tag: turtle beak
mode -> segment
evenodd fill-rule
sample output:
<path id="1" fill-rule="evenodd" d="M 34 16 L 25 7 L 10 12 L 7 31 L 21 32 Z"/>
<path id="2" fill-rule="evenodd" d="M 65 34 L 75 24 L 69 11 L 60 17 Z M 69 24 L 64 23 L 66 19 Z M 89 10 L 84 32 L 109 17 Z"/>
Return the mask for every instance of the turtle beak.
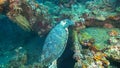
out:
<path id="1" fill-rule="evenodd" d="M 76 24 L 72 21 L 69 22 L 71 22 L 70 25 L 73 26 Z"/>
<path id="2" fill-rule="evenodd" d="M 75 25 L 75 22 L 72 21 L 73 24 L 71 25 Z"/>

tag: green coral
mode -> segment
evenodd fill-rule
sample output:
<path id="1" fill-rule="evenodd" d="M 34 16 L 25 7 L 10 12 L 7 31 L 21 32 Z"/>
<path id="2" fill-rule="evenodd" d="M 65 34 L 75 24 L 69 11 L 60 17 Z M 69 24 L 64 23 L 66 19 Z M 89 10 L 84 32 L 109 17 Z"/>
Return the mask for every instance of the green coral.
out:
<path id="1" fill-rule="evenodd" d="M 79 37 L 80 42 L 84 40 L 89 40 L 93 37 L 86 32 L 83 33 L 81 33 L 81 35 Z"/>

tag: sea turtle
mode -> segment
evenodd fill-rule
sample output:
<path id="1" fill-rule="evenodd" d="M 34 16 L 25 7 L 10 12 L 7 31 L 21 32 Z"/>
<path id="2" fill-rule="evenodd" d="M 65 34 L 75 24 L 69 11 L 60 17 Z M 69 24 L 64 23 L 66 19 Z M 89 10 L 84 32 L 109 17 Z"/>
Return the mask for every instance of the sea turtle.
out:
<path id="1" fill-rule="evenodd" d="M 48 66 L 54 61 L 58 59 L 62 54 L 65 49 L 68 38 L 68 26 L 73 25 L 74 25 L 74 22 L 70 21 L 72 20 L 66 19 L 61 21 L 60 22 L 60 23 L 55 26 L 49 33 L 44 43 L 43 48 L 41 55 L 40 61 L 41 61 L 43 65 Z"/>

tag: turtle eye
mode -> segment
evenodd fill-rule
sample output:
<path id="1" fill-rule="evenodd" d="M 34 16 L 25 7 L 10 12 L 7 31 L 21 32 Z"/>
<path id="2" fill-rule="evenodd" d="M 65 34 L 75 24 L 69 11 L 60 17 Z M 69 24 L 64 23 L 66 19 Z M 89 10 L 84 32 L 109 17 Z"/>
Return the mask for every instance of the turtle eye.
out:
<path id="1" fill-rule="evenodd" d="M 66 22 L 67 21 L 61 21 L 61 25 L 65 26 Z"/>
<path id="2" fill-rule="evenodd" d="M 64 24 L 66 24 L 66 21 L 63 21 Z"/>

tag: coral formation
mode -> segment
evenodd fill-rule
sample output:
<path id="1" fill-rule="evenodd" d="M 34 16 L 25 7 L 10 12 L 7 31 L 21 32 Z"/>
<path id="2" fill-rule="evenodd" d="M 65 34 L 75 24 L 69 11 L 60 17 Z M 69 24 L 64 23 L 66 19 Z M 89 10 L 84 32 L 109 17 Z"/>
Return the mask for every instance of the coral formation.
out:
<path id="1" fill-rule="evenodd" d="M 118 41 L 115 36 L 117 36 L 118 36 L 119 32 L 119 30 L 115 29 L 109 29 L 109 28 L 101 30 L 103 29 L 101 28 L 95 28 L 93 30 L 94 32 L 92 33 L 92 28 L 86 28 L 84 31 L 80 30 L 78 37 L 79 37 L 81 41 L 80 42 L 82 46 L 82 48 L 83 49 L 79 50 L 81 49 L 77 50 L 81 52 L 74 52 L 78 54 L 77 56 L 80 56 L 78 57 L 79 61 L 78 63 L 77 61 L 74 68 L 79 68 L 81 66 L 87 68 L 99 67 L 106 68 L 104 67 L 109 67 L 110 63 L 108 59 L 108 58 L 110 59 L 111 57 L 114 61 L 118 61 L 116 62 L 120 61 L 116 59 L 120 58 L 120 57 L 117 56 L 119 55 L 116 56 L 118 57 L 113 59 L 112 55 L 113 57 L 113 55 L 110 50 L 108 46 L 105 46 L 108 45 L 108 44 L 107 39 L 108 41 L 110 37 L 111 38 L 110 34 L 112 33 L 112 38 L 114 35 L 115 40 L 116 39 L 117 41 L 116 44 L 113 45 L 119 45 L 119 39 Z M 103 42 L 102 36 L 102 35 L 99 34 L 102 33 L 106 38 L 106 40 L 104 39 L 105 40 L 103 44 L 101 41 L 100 43 L 100 37 Z M 80 45 L 78 46 L 74 49 L 79 49 L 77 48 L 81 47 Z M 116 49 L 118 52 L 117 54 L 119 54 L 119 51 L 120 50 Z M 98 29 L 98 31 L 95 31 L 95 29 L 97 30 Z M 115 55 L 116 53 L 114 53 L 114 57 Z M 100 35 L 95 35 L 98 34 Z M 105 41 L 106 43 L 105 45 Z M 112 43 L 110 44 L 112 45 Z M 113 46 L 111 46 L 109 45 L 111 47 Z M 112 47 L 111 49 L 113 49 Z M 113 42 L 113 39 L 112 40 Z M 109 51 L 111 52 L 108 52 Z"/>
<path id="2" fill-rule="evenodd" d="M 81 63 L 82 63 L 81 60 L 82 56 L 81 52 L 82 48 L 78 40 L 78 32 L 75 30 L 73 30 L 73 40 L 74 44 L 73 42 L 74 48 L 74 53 L 73 57 L 77 62 L 75 64 L 74 68 L 78 68 L 82 66 Z"/>
<path id="3" fill-rule="evenodd" d="M 106 50 L 104 52 L 107 56 L 107 58 L 110 58 L 108 59 L 113 60 L 117 62 L 120 62 L 120 44 L 115 45 L 111 46 L 110 46 L 103 50 Z"/>
<path id="4" fill-rule="evenodd" d="M 109 33 L 110 36 L 117 36 L 118 34 L 119 33 L 115 30 L 111 30 Z"/>
<path id="5" fill-rule="evenodd" d="M 33 32 L 37 33 L 40 37 L 43 36 L 43 37 L 53 28 L 57 25 L 60 24 L 60 21 L 67 18 L 75 22 L 75 26 L 68 29 L 70 30 L 72 35 L 70 35 L 70 37 L 72 36 L 72 42 L 71 42 L 74 48 L 73 53 L 74 51 L 73 58 L 76 62 L 74 68 L 101 68 L 109 68 L 111 65 L 111 60 L 120 63 L 120 25 L 119 27 L 120 21 L 120 9 L 119 0 L 83 0 L 34 0 L 0 0 L 0 11 L 1 15 L 0 20 L 2 19 L 3 14 L 9 17 L 9 19 L 19 26 L 25 31 Z M 30 55 L 27 55 L 27 52 L 21 52 L 21 51 L 23 47 L 21 47 L 15 50 L 16 52 L 12 51 L 15 53 L 15 57 L 8 62 L 7 65 L 1 65 L 0 63 L 0 67 L 7 68 L 13 68 L 17 67 L 24 68 L 40 68 L 42 65 L 40 63 L 36 62 L 33 61 L 33 64 L 29 64 L 28 61 L 31 59 L 28 59 Z M 60 47 L 55 45 L 55 47 L 50 47 L 52 49 L 51 51 L 49 49 L 47 45 L 46 48 L 43 49 L 47 50 L 42 54 L 46 53 L 47 57 L 49 52 L 48 52 L 49 50 L 51 55 L 53 53 L 58 53 L 58 49 L 61 48 L 62 44 Z M 51 62 L 51 57 L 49 58 L 45 58 L 46 62 L 47 63 Z M 60 30 L 54 35 L 52 35 L 53 39 L 56 35 L 59 35 Z M 33 59 L 34 60 L 35 57 L 38 57 L 38 53 L 37 54 Z M 47 42 L 48 42 L 52 41 L 51 40 L 50 38 Z M 30 49 L 26 47 L 26 51 Z M 55 48 L 56 46 L 56 50 L 55 52 L 53 48 Z M 59 56 L 60 58 L 61 54 L 61 52 L 60 51 Z M 22 43 L 25 45 L 26 41 Z M 3 20 L 0 22 L 4 22 Z M 56 40 L 54 41 L 58 41 L 60 40 Z M 65 23 L 61 24 L 64 25 Z M 2 52 L 1 48 L 0 51 Z M 61 50 L 64 51 L 64 50 L 65 49 Z M 52 63 L 55 64 L 57 63 Z M 0 55 L 1 56 L 2 53 Z"/>
<path id="6" fill-rule="evenodd" d="M 21 7 L 22 1 L 16 0 L 9 0 L 9 8 L 10 10 L 7 14 L 7 16 L 15 22 L 22 28 L 29 31 L 31 30 L 31 27 L 27 19 L 22 15 L 23 9 Z"/>

